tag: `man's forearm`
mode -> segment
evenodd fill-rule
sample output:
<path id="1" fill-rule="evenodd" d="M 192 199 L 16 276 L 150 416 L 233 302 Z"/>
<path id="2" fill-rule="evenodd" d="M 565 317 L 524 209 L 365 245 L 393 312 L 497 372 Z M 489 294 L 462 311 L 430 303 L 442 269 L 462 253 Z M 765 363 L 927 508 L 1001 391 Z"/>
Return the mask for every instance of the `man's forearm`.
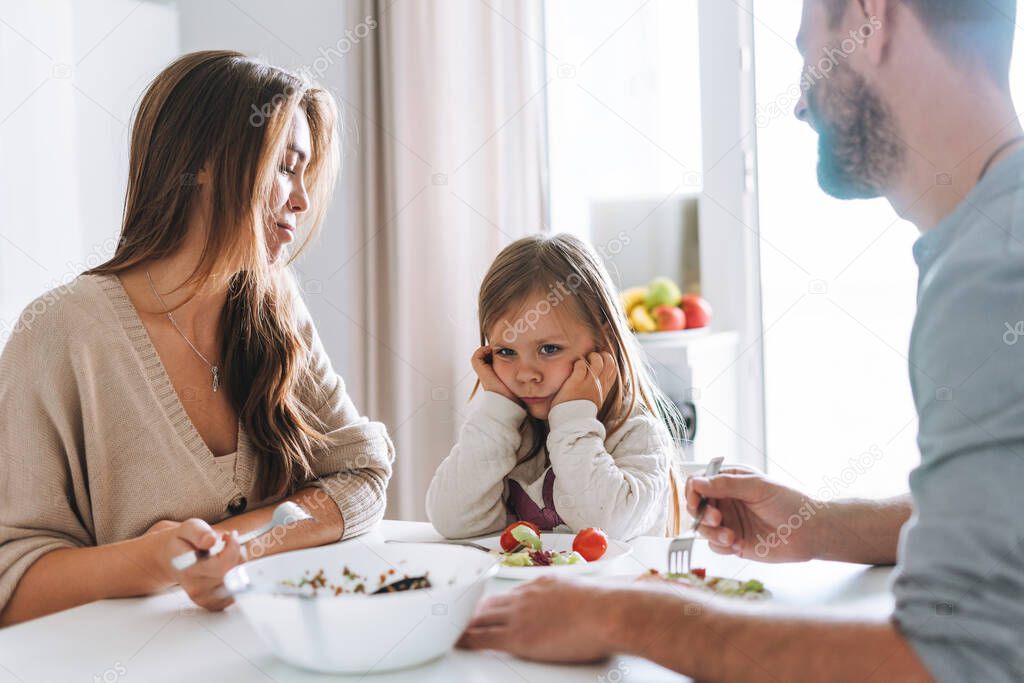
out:
<path id="1" fill-rule="evenodd" d="M 614 648 L 625 654 L 643 657 L 698 680 L 787 682 L 841 680 L 876 680 L 931 681 L 930 676 L 907 642 L 890 623 L 787 616 L 761 609 L 727 605 L 698 596 L 692 601 L 681 591 L 623 589 L 610 592 L 604 599 L 611 601 L 608 638 Z"/>
<path id="2" fill-rule="evenodd" d="M 342 538 L 344 531 L 344 522 L 338 506 L 325 490 L 315 487 L 307 487 L 276 503 L 228 518 L 212 526 L 219 531 L 237 531 L 242 534 L 260 527 L 272 519 L 274 509 L 285 500 L 297 503 L 312 515 L 315 519 L 275 528 L 246 545 L 250 559 L 335 542 Z"/>
<path id="3" fill-rule="evenodd" d="M 895 564 L 900 531 L 912 512 L 912 499 L 908 493 L 894 498 L 879 500 L 848 499 L 829 502 L 816 513 L 812 551 L 817 559 L 882 565 Z"/>

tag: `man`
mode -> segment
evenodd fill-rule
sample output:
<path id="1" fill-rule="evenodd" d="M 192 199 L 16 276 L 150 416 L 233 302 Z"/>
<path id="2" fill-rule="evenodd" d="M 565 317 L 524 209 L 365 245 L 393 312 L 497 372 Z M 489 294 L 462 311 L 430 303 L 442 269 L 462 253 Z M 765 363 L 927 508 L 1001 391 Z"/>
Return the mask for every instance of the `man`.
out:
<path id="1" fill-rule="evenodd" d="M 856 622 L 746 611 L 738 605 L 653 581 L 626 587 L 605 587 L 545 579 L 485 602 L 461 640 L 463 647 L 503 649 L 531 659 L 584 662 L 616 652 L 639 655 L 701 680 L 857 680 L 1024 681 L 1024 520 L 1015 500 L 1024 484 L 1024 344 L 1013 344 L 1024 319 L 1024 138 L 1009 93 L 1008 74 L 1016 12 L 1014 0 L 806 0 L 798 44 L 809 66 L 796 115 L 816 129 L 820 139 L 819 183 L 838 198 L 886 197 L 901 216 L 915 223 L 922 233 L 913 250 L 920 274 L 917 312 L 910 345 L 909 370 L 919 422 L 920 465 L 910 477 L 911 499 L 833 502 L 809 519 L 783 544 L 757 546 L 809 499 L 756 473 L 735 470 L 709 479 L 693 478 L 686 485 L 689 512 L 703 493 L 713 499 L 700 530 L 715 551 L 779 562 L 818 558 L 869 563 L 899 563 L 893 586 L 897 605 L 890 621 Z M 812 66 L 849 37 L 857 44 L 826 78 Z"/>

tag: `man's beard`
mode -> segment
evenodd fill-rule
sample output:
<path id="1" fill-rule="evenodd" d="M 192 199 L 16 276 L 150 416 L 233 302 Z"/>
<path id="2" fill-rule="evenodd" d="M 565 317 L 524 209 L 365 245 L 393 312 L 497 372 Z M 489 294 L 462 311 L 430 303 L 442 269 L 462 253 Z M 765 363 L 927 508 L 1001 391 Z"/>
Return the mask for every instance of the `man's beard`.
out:
<path id="1" fill-rule="evenodd" d="M 819 184 L 825 192 L 838 199 L 867 199 L 885 195 L 905 162 L 906 146 L 898 135 L 895 117 L 879 96 L 862 77 L 842 62 L 836 67 L 830 79 L 818 82 L 808 92 L 808 104 L 813 122 L 819 134 L 819 161 L 817 171 Z"/>

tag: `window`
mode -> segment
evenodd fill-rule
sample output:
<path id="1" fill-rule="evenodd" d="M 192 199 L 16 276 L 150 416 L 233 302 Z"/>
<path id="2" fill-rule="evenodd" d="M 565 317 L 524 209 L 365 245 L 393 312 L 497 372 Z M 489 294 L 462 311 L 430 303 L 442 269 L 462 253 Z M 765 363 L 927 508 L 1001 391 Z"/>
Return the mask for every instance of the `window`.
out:
<path id="1" fill-rule="evenodd" d="M 745 161 L 753 158 L 752 137 L 744 135 L 743 122 L 753 119 L 749 50 L 741 51 L 741 41 L 750 41 L 739 20 L 749 16 L 740 4 L 697 0 L 557 0 L 546 3 L 550 184 L 552 231 L 569 231 L 588 239 L 607 262 L 613 279 L 622 287 L 641 285 L 660 274 L 675 279 L 685 291 L 699 291 L 714 307 L 713 334 L 696 346 L 715 347 L 715 353 L 666 352 L 671 361 L 654 363 L 656 375 L 677 401 L 697 404 L 696 459 L 723 453 L 732 460 L 763 465 L 763 429 L 759 306 L 752 166 L 746 171 Z"/>
<path id="2" fill-rule="evenodd" d="M 826 196 L 816 182 L 817 135 L 791 115 L 803 63 L 793 43 L 800 23 L 801 4 L 755 0 L 755 45 L 758 128 L 762 286 L 763 300 L 768 471 L 814 495 L 824 488 L 833 496 L 882 496 L 906 491 L 908 473 L 919 461 L 916 415 L 909 386 L 906 355 L 915 308 L 917 270 L 910 250 L 919 233 L 914 225 L 900 219 L 885 200 L 843 202 Z M 1012 76 L 1018 102 L 1024 94 L 1024 49 L 1019 28 Z"/>
<path id="3" fill-rule="evenodd" d="M 546 3 L 546 48 L 548 55 L 549 141 L 552 229 L 590 237 L 590 207 L 598 201 L 641 198 L 658 200 L 669 194 L 701 190 L 701 107 L 697 0 L 663 0 L 652 2 L 612 0 L 558 0 Z"/>
<path id="4" fill-rule="evenodd" d="M 803 62 L 793 42 L 800 23 L 801 4 L 755 1 L 755 50 L 757 95 L 763 314 L 765 330 L 766 439 L 769 472 L 813 494 L 826 487 L 831 496 L 895 494 L 906 490 L 908 471 L 917 463 L 916 418 L 908 380 L 906 355 L 915 304 L 916 270 L 910 249 L 918 234 L 915 226 L 899 219 L 885 200 L 844 202 L 828 197 L 816 184 L 817 135 L 792 115 Z"/>

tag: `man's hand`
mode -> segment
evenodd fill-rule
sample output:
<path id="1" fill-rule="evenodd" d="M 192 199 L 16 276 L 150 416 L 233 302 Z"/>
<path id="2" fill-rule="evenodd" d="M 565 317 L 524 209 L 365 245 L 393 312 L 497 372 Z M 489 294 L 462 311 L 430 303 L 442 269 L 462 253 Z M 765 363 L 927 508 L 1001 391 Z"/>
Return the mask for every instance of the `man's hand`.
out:
<path id="1" fill-rule="evenodd" d="M 567 663 L 593 662 L 614 654 L 614 647 L 606 637 L 609 615 L 601 606 L 601 598 L 609 592 L 607 588 L 549 576 L 544 576 L 509 593 L 492 596 L 483 601 L 458 643 L 459 647 L 467 649 L 490 649 L 506 651 L 522 658 L 540 661 Z"/>
<path id="2" fill-rule="evenodd" d="M 803 680 L 863 680 L 881 675 L 887 680 L 931 681 L 910 645 L 889 621 L 795 616 L 790 611 L 776 612 L 769 607 L 754 609 L 663 578 L 653 577 L 630 584 L 599 585 L 547 576 L 508 593 L 485 599 L 457 645 L 466 649 L 498 649 L 529 660 L 563 663 L 589 663 L 614 654 L 641 657 L 698 680 L 790 681 Z M 801 643 L 802 647 L 779 647 L 779 643 Z"/>
<path id="3" fill-rule="evenodd" d="M 711 549 L 720 554 L 734 554 L 766 562 L 788 562 L 812 559 L 816 553 L 815 526 L 823 505 L 795 490 L 772 481 L 754 470 L 731 466 L 712 478 L 690 477 L 685 484 L 686 507 L 690 515 L 696 515 L 700 496 L 708 497 L 708 505 L 698 532 L 708 539 Z"/>
<path id="4" fill-rule="evenodd" d="M 618 375 L 617 367 L 613 356 L 607 352 L 593 352 L 575 362 L 572 373 L 559 390 L 552 401 L 552 407 L 559 404 L 574 400 L 590 400 L 600 409 L 614 386 Z"/>

